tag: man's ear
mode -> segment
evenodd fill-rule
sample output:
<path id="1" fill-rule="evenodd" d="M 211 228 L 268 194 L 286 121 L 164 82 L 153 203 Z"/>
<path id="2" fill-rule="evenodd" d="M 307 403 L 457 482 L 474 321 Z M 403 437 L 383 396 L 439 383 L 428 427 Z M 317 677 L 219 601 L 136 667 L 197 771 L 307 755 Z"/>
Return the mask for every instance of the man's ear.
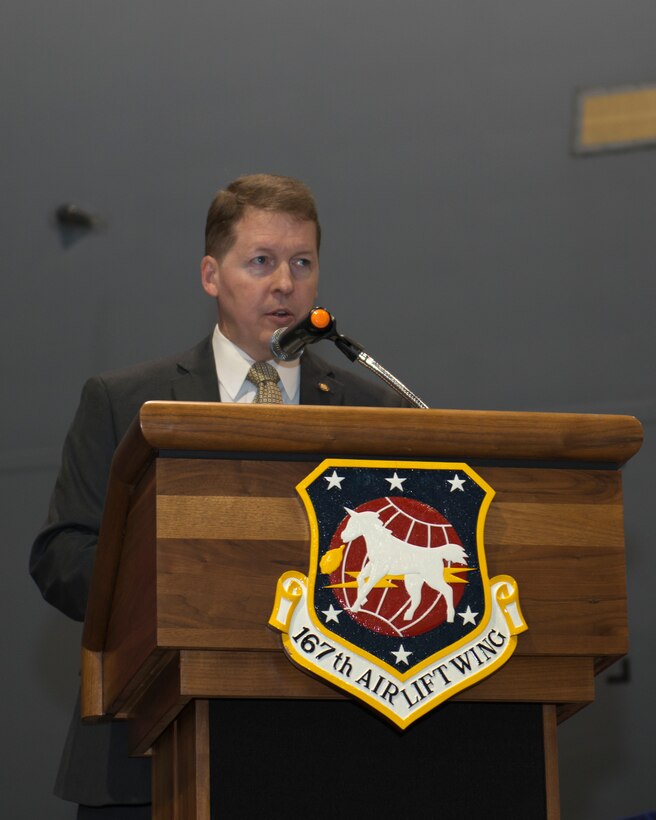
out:
<path id="1" fill-rule="evenodd" d="M 201 280 L 203 288 L 207 294 L 215 298 L 219 295 L 219 266 L 217 260 L 211 256 L 204 256 L 201 261 Z"/>

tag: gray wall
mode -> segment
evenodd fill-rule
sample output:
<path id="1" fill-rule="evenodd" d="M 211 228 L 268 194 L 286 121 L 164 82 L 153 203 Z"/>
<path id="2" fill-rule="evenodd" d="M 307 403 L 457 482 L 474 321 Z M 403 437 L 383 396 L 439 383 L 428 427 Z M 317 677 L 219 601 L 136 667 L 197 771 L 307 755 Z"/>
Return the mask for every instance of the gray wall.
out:
<path id="1" fill-rule="evenodd" d="M 564 820 L 616 818 L 656 807 L 653 783 L 655 721 L 650 690 L 654 681 L 652 584 L 655 563 L 649 518 L 656 412 L 652 357 L 654 346 L 654 151 L 576 160 L 568 153 L 576 87 L 656 80 L 656 6 L 646 0 L 461 1 L 385 0 L 190 2 L 87 3 L 80 0 L 4 0 L 0 25 L 2 345 L 5 384 L 0 441 L 5 563 L 1 594 L 4 609 L 3 654 L 12 672 L 3 676 L 5 760 L 0 770 L 2 802 L 7 817 L 71 818 L 72 810 L 49 795 L 77 679 L 78 627 L 42 603 L 26 572 L 29 543 L 45 512 L 62 440 L 86 375 L 185 348 L 209 329 L 213 307 L 200 290 L 197 272 L 205 210 L 216 187 L 240 173 L 265 170 L 300 176 L 312 186 L 320 204 L 325 235 L 321 297 L 347 331 L 433 406 L 628 412 L 641 416 L 648 436 L 644 450 L 625 471 L 632 640 L 630 684 L 598 682 L 599 700 L 560 729 Z M 53 227 L 52 210 L 66 200 L 86 206 L 103 219 L 101 229 L 83 237 L 62 237 Z"/>

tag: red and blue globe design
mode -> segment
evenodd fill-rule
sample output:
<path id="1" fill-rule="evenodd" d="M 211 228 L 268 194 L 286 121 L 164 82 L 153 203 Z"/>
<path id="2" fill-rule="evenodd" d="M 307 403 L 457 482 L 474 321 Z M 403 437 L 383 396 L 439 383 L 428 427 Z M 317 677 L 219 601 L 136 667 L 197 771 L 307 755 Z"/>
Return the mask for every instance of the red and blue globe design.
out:
<path id="1" fill-rule="evenodd" d="M 356 581 L 366 559 L 367 550 L 365 539 L 359 536 L 345 546 L 340 564 L 328 577 L 327 581 L 340 607 L 358 624 L 381 635 L 409 637 L 421 635 L 441 625 L 446 619 L 446 603 L 442 595 L 427 584 L 423 584 L 420 603 L 410 621 L 403 619 L 411 604 L 402 576 L 386 580 L 372 589 L 358 612 L 351 611 L 358 593 Z M 458 534 L 448 520 L 430 505 L 409 497 L 384 497 L 365 502 L 356 508 L 355 512 L 374 511 L 385 526 L 395 537 L 416 547 L 432 550 L 449 543 L 463 546 Z M 344 544 L 342 533 L 350 518 L 347 513 L 333 534 L 329 549 L 337 549 Z M 465 583 L 452 583 L 453 600 L 456 610 L 464 592 Z M 465 565 L 453 563 L 453 567 Z"/>

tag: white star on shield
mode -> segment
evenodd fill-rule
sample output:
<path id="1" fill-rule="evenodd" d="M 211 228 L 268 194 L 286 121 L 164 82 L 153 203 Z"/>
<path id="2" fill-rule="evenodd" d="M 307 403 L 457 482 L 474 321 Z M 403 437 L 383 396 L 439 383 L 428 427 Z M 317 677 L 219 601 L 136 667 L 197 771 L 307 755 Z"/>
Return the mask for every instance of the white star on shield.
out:
<path id="1" fill-rule="evenodd" d="M 333 621 L 339 624 L 339 615 L 344 610 L 334 608 L 332 604 L 330 604 L 329 609 L 321 612 L 326 616 L 326 623 Z"/>
<path id="2" fill-rule="evenodd" d="M 464 480 L 459 477 L 456 472 L 453 479 L 447 481 L 447 483 L 451 484 L 451 488 L 450 492 L 457 490 L 464 492 Z"/>
<path id="3" fill-rule="evenodd" d="M 463 620 L 463 625 L 468 624 L 476 625 L 476 616 L 480 613 L 476 612 L 472 612 L 471 607 L 467 605 L 467 609 L 463 612 L 457 613 Z"/>
<path id="4" fill-rule="evenodd" d="M 397 665 L 399 663 L 404 663 L 408 666 L 408 659 L 413 653 L 408 651 L 404 649 L 402 643 L 399 647 L 399 650 L 390 652 L 395 656 Z"/>
<path id="5" fill-rule="evenodd" d="M 390 483 L 390 490 L 397 489 L 403 491 L 403 482 L 407 480 L 404 478 L 400 478 L 395 471 L 393 477 L 384 479 Z"/>
<path id="6" fill-rule="evenodd" d="M 341 490 L 341 482 L 344 480 L 345 476 L 339 476 L 334 469 L 332 475 L 323 477 L 328 482 L 327 489 L 331 489 L 336 487 Z"/>

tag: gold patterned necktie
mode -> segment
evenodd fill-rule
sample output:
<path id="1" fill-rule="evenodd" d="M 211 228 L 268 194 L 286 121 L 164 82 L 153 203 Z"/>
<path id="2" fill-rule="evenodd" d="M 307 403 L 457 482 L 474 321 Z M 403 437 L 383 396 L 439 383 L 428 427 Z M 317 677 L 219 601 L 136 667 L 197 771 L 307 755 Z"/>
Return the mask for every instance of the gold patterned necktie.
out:
<path id="1" fill-rule="evenodd" d="M 253 403 L 272 404 L 283 404 L 282 395 L 278 384 L 279 376 L 277 370 L 267 362 L 262 361 L 253 363 L 245 378 L 256 386 L 257 390 Z"/>

